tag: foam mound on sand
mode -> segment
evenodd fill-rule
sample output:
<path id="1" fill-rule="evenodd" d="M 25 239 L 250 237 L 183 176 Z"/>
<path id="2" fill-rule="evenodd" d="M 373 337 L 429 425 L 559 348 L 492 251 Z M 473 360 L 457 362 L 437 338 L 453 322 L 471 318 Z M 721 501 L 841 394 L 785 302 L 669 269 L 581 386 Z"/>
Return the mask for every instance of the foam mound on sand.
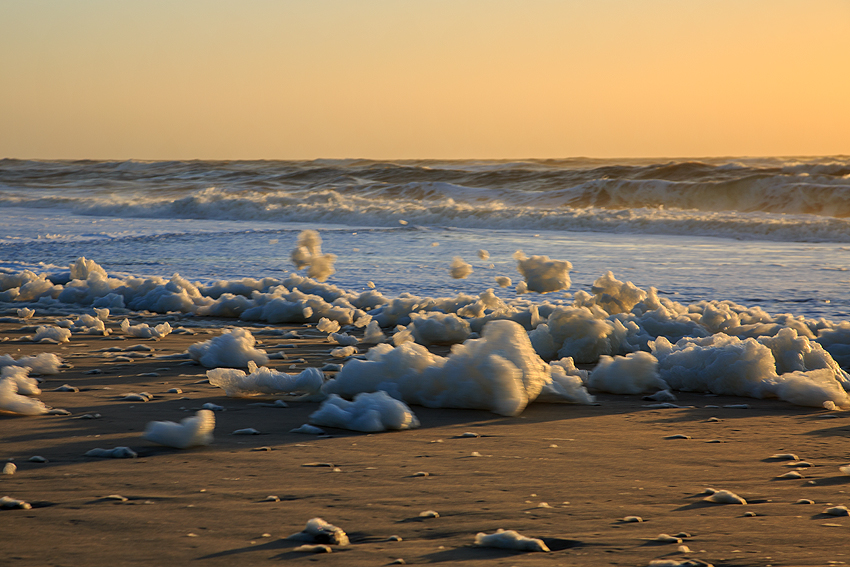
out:
<path id="1" fill-rule="evenodd" d="M 32 374 L 50 375 L 59 373 L 59 367 L 62 363 L 60 358 L 54 354 L 48 353 L 42 353 L 35 356 L 20 357 L 17 361 L 10 355 L 6 355 L 0 356 L 0 367 L 11 366 L 17 366 L 30 368 Z"/>
<path id="2" fill-rule="evenodd" d="M 636 394 L 661 390 L 666 390 L 670 387 L 659 377 L 657 369 L 658 362 L 656 358 L 649 353 L 640 351 L 623 356 L 612 357 L 603 355 L 595 368 L 590 374 L 587 385 L 592 388 L 615 394 Z"/>
<path id="3" fill-rule="evenodd" d="M 18 393 L 22 395 L 37 395 L 41 393 L 37 380 L 28 376 L 30 369 L 26 367 L 16 366 L 5 366 L 0 369 L 0 379 L 7 379 L 15 382 Z"/>
<path id="4" fill-rule="evenodd" d="M 345 546 L 349 544 L 349 539 L 344 530 L 327 522 L 322 519 L 318 518 L 313 518 L 308 521 L 304 530 L 288 537 L 287 539 L 301 541 L 305 541 L 320 544 L 327 544 Z"/>
<path id="5" fill-rule="evenodd" d="M 143 438 L 154 443 L 170 447 L 181 449 L 197 446 L 203 446 L 211 444 L 213 440 L 213 432 L 215 425 L 215 417 L 213 411 L 207 410 L 199 410 L 195 416 L 186 418 L 179 423 L 167 421 L 154 421 L 147 424 L 143 434 Z"/>
<path id="6" fill-rule="evenodd" d="M 427 346 L 432 345 L 444 345 L 460 343 L 469 337 L 471 330 L 469 322 L 452 313 L 448 314 L 436 312 L 420 314 L 413 312 L 410 316 L 413 322 L 406 328 L 411 332 L 414 339 L 417 343 Z"/>
<path id="7" fill-rule="evenodd" d="M 550 550 L 542 540 L 535 538 L 531 538 L 524 536 L 513 530 L 506 530 L 500 529 L 492 534 L 478 533 L 475 537 L 474 545 L 481 547 L 486 547 L 536 552 L 549 552 Z"/>
<path id="8" fill-rule="evenodd" d="M 68 342 L 72 334 L 71 330 L 51 325 L 45 325 L 37 327 L 35 336 L 33 338 L 33 342 L 39 342 L 44 340 L 59 343 Z"/>
<path id="9" fill-rule="evenodd" d="M 206 371 L 211 385 L 224 389 L 227 396 L 234 397 L 245 397 L 263 394 L 275 394 L 299 392 L 309 394 L 319 393 L 324 380 L 322 372 L 316 368 L 310 367 L 298 374 L 293 375 L 273 370 L 264 366 L 259 367 L 250 359 L 248 364 L 249 374 L 239 369 L 225 368 L 218 368 Z"/>
<path id="10" fill-rule="evenodd" d="M 122 331 L 125 335 L 140 338 L 152 338 L 159 339 L 171 333 L 172 329 L 169 323 L 165 322 L 151 328 L 147 323 L 136 325 L 131 325 L 128 319 L 125 318 L 120 325 Z"/>
<path id="11" fill-rule="evenodd" d="M 255 349 L 256 339 L 248 329 L 242 328 L 224 329 L 221 335 L 212 339 L 194 344 L 189 347 L 188 352 L 191 358 L 207 368 L 224 367 L 240 368 L 247 367 L 249 362 L 253 362 L 258 365 L 267 364 L 269 360 L 265 350 Z"/>
<path id="12" fill-rule="evenodd" d="M 378 391 L 373 393 L 361 393 L 355 396 L 354 400 L 349 402 L 334 394 L 330 395 L 321 405 L 318 410 L 309 416 L 309 420 L 316 425 L 365 432 L 378 432 L 388 430 L 400 430 L 411 429 L 419 427 L 419 421 L 407 405 L 400 401 L 392 398 L 385 391 Z"/>
<path id="13" fill-rule="evenodd" d="M 468 340 L 461 345 L 453 345 L 450 357 L 444 358 L 433 354 L 420 345 L 408 342 L 394 348 L 386 343 L 369 349 L 365 361 L 356 359 L 347 362 L 337 376 L 323 385 L 323 393 L 352 397 L 359 393 L 384 390 L 407 403 L 435 407 L 486 409 L 502 415 L 517 415 L 544 390 L 544 386 L 553 384 L 552 368 L 537 356 L 523 328 L 513 321 L 502 320 L 487 322 L 482 331 L 482 338 Z M 564 391 L 584 389 L 559 373 L 559 384 Z M 548 392 L 554 395 L 559 389 L 553 388 Z"/>
<path id="14" fill-rule="evenodd" d="M 40 400 L 28 397 L 18 394 L 18 387 L 16 379 L 9 377 L 0 379 L 0 411 L 9 412 L 24 415 L 39 415 L 47 413 L 48 409 Z"/>
<path id="15" fill-rule="evenodd" d="M 512 257 L 517 261 L 517 269 L 524 278 L 527 290 L 540 293 L 545 293 L 569 289 L 571 283 L 569 272 L 572 268 L 572 264 L 567 261 L 551 260 L 548 256 L 538 255 L 528 257 L 519 249 Z"/>

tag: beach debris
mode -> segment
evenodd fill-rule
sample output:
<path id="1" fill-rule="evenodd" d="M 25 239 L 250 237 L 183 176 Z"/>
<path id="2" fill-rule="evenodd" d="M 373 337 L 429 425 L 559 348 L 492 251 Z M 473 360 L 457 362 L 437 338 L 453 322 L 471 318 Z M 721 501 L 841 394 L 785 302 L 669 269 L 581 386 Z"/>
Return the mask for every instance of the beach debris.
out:
<path id="1" fill-rule="evenodd" d="M 317 517 L 308 521 L 304 530 L 286 538 L 292 540 L 305 541 L 317 544 L 335 545 L 344 546 L 349 545 L 349 539 L 344 530 L 325 521 L 321 518 Z"/>
<path id="2" fill-rule="evenodd" d="M 526 537 L 513 530 L 506 530 L 500 529 L 492 534 L 479 533 L 475 536 L 474 545 L 481 547 L 487 547 L 534 552 L 549 552 L 550 550 L 541 539 Z"/>
<path id="3" fill-rule="evenodd" d="M 345 400 L 335 394 L 331 394 L 309 418 L 311 423 L 317 425 L 364 432 L 376 432 L 390 430 L 400 430 L 411 429 L 419 427 L 419 420 L 405 403 L 391 397 L 384 391 L 380 390 L 373 393 L 358 393 L 351 402 Z"/>
<path id="4" fill-rule="evenodd" d="M 822 513 L 834 516 L 850 516 L 850 511 L 847 507 L 843 505 L 835 506 L 825 509 Z"/>
<path id="5" fill-rule="evenodd" d="M 812 463 L 805 461 L 798 461 L 794 462 L 788 463 L 784 467 L 801 468 L 808 468 L 814 466 Z"/>
<path id="6" fill-rule="evenodd" d="M 422 518 L 438 518 L 440 517 L 439 513 L 433 510 L 425 510 L 427 511 L 420 512 L 419 517 Z"/>
<path id="7" fill-rule="evenodd" d="M 321 435 L 325 434 L 325 431 L 318 427 L 308 424 L 302 424 L 300 427 L 290 430 L 290 433 L 299 433 L 313 435 Z"/>
<path id="8" fill-rule="evenodd" d="M 127 336 L 142 338 L 147 338 L 160 339 L 172 332 L 171 326 L 167 321 L 153 327 L 149 326 L 146 322 L 138 325 L 132 325 L 126 317 L 120 324 L 121 331 Z"/>
<path id="9" fill-rule="evenodd" d="M 704 499 L 704 501 L 721 504 L 735 504 L 746 505 L 747 503 L 745 499 L 732 492 L 725 490 L 716 490 Z"/>
<path id="10" fill-rule="evenodd" d="M 815 503 L 813 500 L 809 499 L 800 499 L 795 502 L 795 504 L 806 505 L 814 504 Z"/>
<path id="11" fill-rule="evenodd" d="M 466 279 L 473 271 L 471 264 L 467 263 L 459 256 L 454 256 L 449 267 L 450 276 L 454 279 Z"/>
<path id="12" fill-rule="evenodd" d="M 743 514 L 744 517 L 756 517 L 758 514 L 752 511 L 748 511 Z"/>
<path id="13" fill-rule="evenodd" d="M 112 500 L 120 502 L 126 502 L 129 500 L 128 498 L 118 494 L 112 494 L 106 496 L 101 499 L 104 500 Z"/>
<path id="14" fill-rule="evenodd" d="M 32 508 L 30 504 L 22 500 L 19 500 L 8 496 L 0 497 L 0 509 L 23 509 L 28 510 Z"/>
<path id="15" fill-rule="evenodd" d="M 791 479 L 800 479 L 804 478 L 803 475 L 796 471 L 790 471 L 775 478 L 784 480 Z"/>
<path id="16" fill-rule="evenodd" d="M 326 281 L 328 277 L 336 273 L 333 264 L 338 257 L 333 254 L 322 254 L 321 247 L 322 240 L 318 232 L 314 230 L 304 230 L 299 234 L 296 247 L 291 254 L 291 259 L 298 270 L 307 268 L 307 277 L 312 278 L 320 282 Z"/>
<path id="17" fill-rule="evenodd" d="M 196 343 L 190 346 L 187 352 L 193 360 L 208 368 L 228 367 L 233 368 L 247 368 L 249 362 L 253 362 L 257 365 L 263 365 L 268 363 L 268 357 L 265 351 L 255 348 L 256 340 L 252 333 L 245 328 L 224 329 L 221 335 L 208 340 Z"/>
<path id="18" fill-rule="evenodd" d="M 139 456 L 135 452 L 128 447 L 124 446 L 119 446 L 112 449 L 107 449 L 97 448 L 87 451 L 84 456 L 90 457 L 109 458 L 136 458 Z"/>
<path id="19" fill-rule="evenodd" d="M 682 544 L 682 539 L 665 533 L 661 533 L 653 541 L 663 544 Z"/>
<path id="20" fill-rule="evenodd" d="M 280 498 L 278 496 L 274 495 L 270 495 L 261 501 L 266 502 L 280 502 Z"/>
<path id="21" fill-rule="evenodd" d="M 202 409 L 197 412 L 195 416 L 186 418 L 179 423 L 167 421 L 154 421 L 147 424 L 143 434 L 143 438 L 154 443 L 180 449 L 190 448 L 188 447 L 209 445 L 213 440 L 213 432 L 215 424 L 215 417 L 213 411 Z"/>
<path id="22" fill-rule="evenodd" d="M 464 438 L 478 438 L 481 436 L 479 433 L 473 432 L 465 432 L 459 435 L 451 437 L 454 438 L 461 439 Z"/>
<path id="23" fill-rule="evenodd" d="M 319 392 L 324 382 L 324 377 L 321 371 L 314 367 L 309 367 L 297 374 L 290 374 L 273 370 L 263 366 L 258 367 L 253 361 L 248 361 L 249 374 L 239 369 L 223 368 L 217 368 L 206 372 L 211 385 L 224 389 L 226 395 L 230 397 L 245 397 L 263 394 L 299 393 L 314 394 Z"/>
<path id="24" fill-rule="evenodd" d="M 2 473 L 4 475 L 12 475 L 16 473 L 17 467 L 14 463 L 10 462 L 8 462 L 3 466 Z"/>
<path id="25" fill-rule="evenodd" d="M 621 519 L 621 521 L 625 523 L 639 523 L 643 522 L 643 521 L 642 517 L 638 516 L 627 516 Z"/>
<path id="26" fill-rule="evenodd" d="M 244 428 L 233 431 L 232 435 L 261 435 L 260 431 L 254 428 Z"/>
<path id="27" fill-rule="evenodd" d="M 419 471 L 410 476 L 415 477 L 426 477 L 430 476 L 430 473 L 428 472 L 423 471 Z"/>
<path id="28" fill-rule="evenodd" d="M 171 388 L 165 393 L 172 394 L 182 394 L 183 392 L 184 391 L 180 388 Z"/>

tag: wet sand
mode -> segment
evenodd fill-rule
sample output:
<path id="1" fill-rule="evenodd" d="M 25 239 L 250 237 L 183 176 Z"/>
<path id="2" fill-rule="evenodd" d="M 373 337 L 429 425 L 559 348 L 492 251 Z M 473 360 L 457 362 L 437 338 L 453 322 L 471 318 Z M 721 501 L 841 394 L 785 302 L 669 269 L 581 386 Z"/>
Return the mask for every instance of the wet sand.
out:
<path id="1" fill-rule="evenodd" d="M 0 322 L 0 353 L 17 357 L 53 351 L 73 367 L 43 378 L 41 401 L 72 414 L 29 417 L 0 414 L 0 461 L 13 459 L 18 472 L 0 476 L 0 495 L 28 501 L 33 509 L 0 510 L 3 565 L 245 565 L 316 561 L 330 566 L 387 565 L 400 558 L 408 564 L 443 563 L 502 565 L 644 565 L 655 559 L 696 559 L 716 565 L 824 565 L 850 561 L 845 543 L 850 531 L 850 517 L 823 514 L 831 505 L 850 505 L 850 478 L 838 470 L 850 461 L 850 414 L 798 407 L 778 401 L 679 393 L 679 403 L 695 409 L 652 409 L 638 396 L 598 395 L 599 406 L 532 403 L 519 418 L 506 418 L 482 411 L 412 408 L 422 423 L 421 429 L 370 435 L 326 428 L 327 438 L 288 432 L 306 422 L 318 404 L 288 400 L 286 408 L 251 405 L 276 398 L 233 399 L 205 382 L 205 368 L 156 356 L 182 353 L 189 345 L 218 335 L 218 327 L 235 321 L 185 318 L 173 326 L 193 322 L 210 326 L 194 335 L 169 335 L 162 340 L 76 335 L 64 346 L 15 341 L 24 323 Z M 225 407 L 216 414 L 215 442 L 208 447 L 180 450 L 154 445 L 140 438 L 147 421 L 180 421 L 208 402 Z M 299 326 L 273 326 L 298 332 L 307 338 L 293 340 L 255 333 L 269 353 L 284 352 L 287 358 L 271 360 L 270 367 L 290 372 L 335 361 L 322 333 Z M 324 556 L 294 551 L 302 542 L 285 539 L 317 516 L 346 530 L 352 543 Z M 551 553 L 525 553 L 472 546 L 476 532 L 492 533 L 500 527 L 545 540 Z M 749 501 L 746 506 L 713 504 L 703 501 L 708 487 L 732 491 Z M 119 362 L 100 349 L 138 345 L 153 347 L 152 355 Z M 135 460 L 84 457 L 89 449 L 128 446 L 139 455 Z M 794 453 L 813 466 L 799 468 L 802 479 L 777 480 L 796 466 L 768 458 L 775 453 Z M 155 397 L 148 403 L 121 401 L 122 394 L 146 391 Z M 682 544 L 654 542 L 661 533 L 681 534 Z M 261 435 L 231 435 L 241 428 L 256 428 Z M 51 391 L 65 384 L 79 388 L 79 392 Z M 440 513 L 438 518 L 419 517 L 427 509 Z M 622 522 L 625 516 L 640 516 L 643 522 Z M 723 408 L 729 404 L 749 404 L 749 408 Z M 32 456 L 44 456 L 46 463 L 30 462 Z M 107 325 L 117 330 L 119 317 Z"/>

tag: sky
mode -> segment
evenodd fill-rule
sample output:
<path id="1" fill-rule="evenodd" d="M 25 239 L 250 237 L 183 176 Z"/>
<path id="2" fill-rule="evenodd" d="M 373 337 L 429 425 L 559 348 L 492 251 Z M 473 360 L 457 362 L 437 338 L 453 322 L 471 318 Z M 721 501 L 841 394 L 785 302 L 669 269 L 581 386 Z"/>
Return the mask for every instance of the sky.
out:
<path id="1" fill-rule="evenodd" d="M 0 0 L 0 158 L 43 159 L 300 159 L 333 158 L 410 159 L 620 157 L 791 156 L 850 154 L 850 0 L 251 0 L 229 1 L 205 0 Z"/>

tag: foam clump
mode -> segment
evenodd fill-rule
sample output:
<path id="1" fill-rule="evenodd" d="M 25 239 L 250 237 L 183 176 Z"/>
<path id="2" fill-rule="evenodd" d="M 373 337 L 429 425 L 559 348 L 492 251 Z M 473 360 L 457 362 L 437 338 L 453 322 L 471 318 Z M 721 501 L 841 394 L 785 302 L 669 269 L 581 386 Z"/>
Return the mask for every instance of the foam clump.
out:
<path id="1" fill-rule="evenodd" d="M 120 325 L 121 330 L 125 335 L 140 338 L 150 338 L 159 339 L 171 333 L 172 329 L 169 323 L 165 322 L 152 327 L 146 323 L 142 323 L 138 325 L 131 325 L 128 319 L 125 318 Z"/>
<path id="2" fill-rule="evenodd" d="M 112 449 L 107 449 L 97 448 L 90 450 L 85 453 L 85 456 L 103 458 L 136 458 L 139 456 L 133 450 L 125 446 L 119 446 Z"/>
<path id="3" fill-rule="evenodd" d="M 34 398 L 29 398 L 18 393 L 18 383 L 16 378 L 8 377 L 0 379 L 0 411 L 13 413 L 23 415 L 41 415 L 47 413 L 48 409 L 43 402 Z"/>
<path id="4" fill-rule="evenodd" d="M 492 534 L 479 533 L 475 536 L 474 545 L 481 547 L 486 547 L 515 550 L 519 551 L 542 552 L 549 552 L 550 550 L 541 539 L 526 537 L 513 530 L 506 530 L 500 529 Z"/>
<path id="5" fill-rule="evenodd" d="M 557 394 L 559 385 L 562 391 L 583 389 L 574 379 L 566 378 L 566 371 L 557 373 L 559 382 L 554 382 L 552 367 L 541 360 L 532 347 L 527 334 L 519 324 L 506 320 L 489 321 L 483 328 L 481 338 L 468 340 L 452 347 L 451 354 L 446 358 L 435 355 L 416 343 L 406 342 L 395 348 L 385 343 L 369 349 L 365 360 L 350 360 L 335 377 L 323 386 L 323 393 L 351 397 L 361 392 L 384 390 L 407 403 L 433 407 L 484 409 L 503 415 L 517 415 L 548 386 L 547 394 Z"/>
<path id="6" fill-rule="evenodd" d="M 340 330 L 341 326 L 337 321 L 333 321 L 325 317 L 321 317 L 316 326 L 317 330 L 326 333 L 336 333 Z"/>
<path id="7" fill-rule="evenodd" d="M 147 424 L 143 434 L 143 438 L 154 443 L 170 447 L 181 449 L 197 446 L 203 446 L 211 444 L 213 440 L 213 432 L 215 425 L 215 417 L 213 411 L 202 409 L 197 412 L 195 416 L 186 418 L 179 423 L 167 421 L 154 421 Z"/>
<path id="8" fill-rule="evenodd" d="M 572 264 L 567 261 L 551 260 L 548 256 L 538 255 L 528 257 L 519 249 L 513 256 L 517 263 L 517 269 L 524 278 L 527 291 L 545 293 L 569 289 L 571 283 L 569 272 L 572 268 Z"/>
<path id="9" fill-rule="evenodd" d="M 325 281 L 336 272 L 333 265 L 337 257 L 333 254 L 322 254 L 321 247 L 322 240 L 318 232 L 314 230 L 304 230 L 299 234 L 296 247 L 291 254 L 291 258 L 297 269 L 307 268 L 307 276 L 321 282 Z"/>
<path id="10" fill-rule="evenodd" d="M 371 320 L 366 327 L 363 338 L 363 342 L 368 343 L 382 343 L 386 341 L 386 337 L 380 327 L 377 321 Z"/>
<path id="11" fill-rule="evenodd" d="M 0 369 L 0 379 L 7 379 L 15 382 L 19 394 L 28 396 L 41 394 L 41 390 L 36 379 L 29 377 L 30 368 L 18 366 L 5 366 Z"/>
<path id="12" fill-rule="evenodd" d="M 411 429 L 419 427 L 419 421 L 406 404 L 391 397 L 384 391 L 379 391 L 372 393 L 361 393 L 355 396 L 353 401 L 349 402 L 332 393 L 320 406 L 318 410 L 309 416 L 309 420 L 316 425 L 365 432 L 378 432 L 388 430 L 400 430 Z"/>
<path id="13" fill-rule="evenodd" d="M 499 287 L 506 288 L 512 286 L 512 281 L 510 277 L 504 276 L 495 276 L 495 281 Z"/>
<path id="14" fill-rule="evenodd" d="M 6 355 L 0 356 L 0 368 L 8 366 L 16 366 L 29 368 L 32 374 L 50 375 L 59 373 L 59 367 L 62 362 L 60 358 L 54 354 L 50 353 L 42 353 L 35 356 L 22 357 L 16 360 L 10 355 Z"/>
<path id="15" fill-rule="evenodd" d="M 745 499 L 732 492 L 725 490 L 718 490 L 703 499 L 706 500 L 704 501 L 722 504 L 735 504 L 746 505 L 747 503 Z"/>
<path id="16" fill-rule="evenodd" d="M 224 329 L 218 337 L 191 345 L 187 351 L 191 358 L 205 367 L 209 368 L 224 367 L 238 368 L 247 367 L 249 362 L 253 362 L 258 365 L 268 364 L 269 359 L 265 351 L 255 348 L 256 340 L 252 333 L 247 329 L 243 328 Z"/>
<path id="17" fill-rule="evenodd" d="M 16 311 L 17 317 L 24 320 L 32 318 L 35 314 L 35 310 L 30 308 L 17 308 Z"/>
<path id="18" fill-rule="evenodd" d="M 640 351 L 621 356 L 612 357 L 605 355 L 601 356 L 598 364 L 590 374 L 587 385 L 592 388 L 615 394 L 636 394 L 659 390 L 666 390 L 670 387 L 660 378 L 657 370 L 658 362 L 656 358 L 649 353 Z"/>
<path id="19" fill-rule="evenodd" d="M 273 370 L 263 366 L 259 367 L 250 359 L 248 363 L 249 374 L 239 369 L 227 368 L 217 368 L 207 371 L 207 376 L 211 385 L 219 387 L 225 390 L 225 394 L 230 397 L 245 397 L 263 394 L 275 394 L 301 392 L 307 394 L 319 393 L 324 380 L 322 372 L 316 368 L 310 367 L 298 374 L 293 375 Z"/>
<path id="20" fill-rule="evenodd" d="M 304 530 L 292 535 L 287 539 L 293 540 L 310 542 L 318 544 L 324 544 L 344 546 L 349 545 L 349 539 L 344 530 L 325 521 L 321 518 L 316 517 L 308 521 Z"/>
<path id="21" fill-rule="evenodd" d="M 346 333 L 331 333 L 328 337 L 329 342 L 343 346 L 353 346 L 358 344 L 359 340 L 355 337 Z"/>
<path id="22" fill-rule="evenodd" d="M 452 260 L 449 268 L 451 277 L 454 279 L 466 279 L 473 271 L 473 267 L 459 256 L 455 256 Z"/>
<path id="23" fill-rule="evenodd" d="M 68 342 L 72 334 L 71 330 L 51 325 L 44 325 L 37 327 L 35 336 L 33 338 L 34 342 L 48 341 L 50 342 L 63 343 Z"/>
<path id="24" fill-rule="evenodd" d="M 28 510 L 32 508 L 31 504 L 21 500 L 6 496 L 2 496 L 4 497 L 0 497 L 0 509 L 23 509 Z"/>
<path id="25" fill-rule="evenodd" d="M 408 328 L 416 342 L 425 346 L 434 345 L 446 345 L 460 343 L 467 339 L 471 333 L 470 323 L 453 313 L 449 314 L 437 312 L 431 312 L 423 314 L 415 313 L 410 314 L 412 321 Z"/>

